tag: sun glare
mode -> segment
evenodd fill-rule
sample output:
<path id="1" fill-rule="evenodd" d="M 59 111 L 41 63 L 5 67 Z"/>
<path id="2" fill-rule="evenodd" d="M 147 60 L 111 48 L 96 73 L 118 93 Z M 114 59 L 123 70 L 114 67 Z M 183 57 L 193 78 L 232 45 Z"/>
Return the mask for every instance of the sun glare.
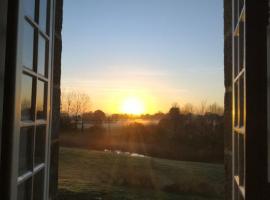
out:
<path id="1" fill-rule="evenodd" d="M 125 99 L 122 104 L 122 109 L 120 110 L 124 113 L 130 114 L 134 114 L 136 115 L 141 114 L 145 112 L 144 104 L 143 103 L 139 98 L 133 97 L 129 97 Z"/>

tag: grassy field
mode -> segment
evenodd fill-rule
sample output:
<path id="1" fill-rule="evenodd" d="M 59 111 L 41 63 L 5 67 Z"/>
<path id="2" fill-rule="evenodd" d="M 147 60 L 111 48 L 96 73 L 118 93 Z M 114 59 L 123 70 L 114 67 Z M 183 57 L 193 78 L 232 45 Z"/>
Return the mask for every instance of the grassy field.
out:
<path id="1" fill-rule="evenodd" d="M 59 200 L 216 200 L 223 199 L 223 194 L 224 174 L 223 165 L 190 162 L 176 161 L 146 157 L 132 157 L 127 155 L 108 152 L 86 150 L 71 148 L 60 148 L 59 191 Z"/>

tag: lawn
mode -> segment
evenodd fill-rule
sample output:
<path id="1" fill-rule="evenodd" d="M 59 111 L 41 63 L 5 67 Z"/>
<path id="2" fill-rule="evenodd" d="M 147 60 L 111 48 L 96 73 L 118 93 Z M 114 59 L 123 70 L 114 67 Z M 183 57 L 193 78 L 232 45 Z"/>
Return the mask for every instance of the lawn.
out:
<path id="1" fill-rule="evenodd" d="M 177 161 L 147 157 L 134 157 L 123 154 L 118 154 L 111 152 L 94 151 L 72 148 L 60 148 L 60 155 L 59 184 L 59 200 L 179 200 L 216 200 L 223 199 L 224 170 L 223 165 L 191 162 Z"/>

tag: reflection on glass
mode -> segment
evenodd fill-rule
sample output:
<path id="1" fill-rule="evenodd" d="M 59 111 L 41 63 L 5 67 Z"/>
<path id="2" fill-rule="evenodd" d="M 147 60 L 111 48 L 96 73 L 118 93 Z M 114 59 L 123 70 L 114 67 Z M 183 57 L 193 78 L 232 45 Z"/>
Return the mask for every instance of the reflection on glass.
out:
<path id="1" fill-rule="evenodd" d="M 27 200 L 31 199 L 31 193 L 32 185 L 32 181 L 33 180 L 29 179 L 19 185 L 18 187 L 17 200 Z"/>
<path id="2" fill-rule="evenodd" d="M 47 15 L 47 0 L 40 0 L 40 5 L 39 20 L 39 24 L 42 30 L 46 32 Z"/>
<path id="3" fill-rule="evenodd" d="M 23 48 L 22 55 L 22 64 L 26 67 L 33 70 L 33 54 L 34 36 L 34 30 L 32 26 L 27 22 L 25 21 L 23 29 L 23 37 L 22 50 Z"/>
<path id="4" fill-rule="evenodd" d="M 45 117 L 45 106 L 46 108 L 45 103 L 45 83 L 42 81 L 38 80 L 37 85 L 37 99 L 36 97 L 37 105 L 37 119 L 44 119 Z"/>
<path id="5" fill-rule="evenodd" d="M 32 86 L 33 78 L 27 75 L 23 74 L 22 76 L 21 89 L 21 120 L 31 120 L 32 118 Z"/>
<path id="6" fill-rule="evenodd" d="M 24 14 L 29 17 L 33 19 L 34 21 L 35 9 L 35 0 L 26 0 L 26 2 L 24 4 Z"/>
<path id="7" fill-rule="evenodd" d="M 239 96 L 240 112 L 239 110 L 240 114 L 239 112 L 240 118 L 239 125 L 240 127 L 244 125 L 244 78 L 242 78 L 244 77 L 240 78 L 239 83 L 239 94 L 240 92 Z"/>
<path id="8" fill-rule="evenodd" d="M 37 165 L 45 162 L 45 151 L 46 135 L 46 126 L 38 126 L 36 129 L 35 146 L 35 166 L 37 166 Z"/>
<path id="9" fill-rule="evenodd" d="M 21 128 L 20 136 L 19 155 L 19 176 L 20 176 L 27 172 L 32 170 L 32 166 L 33 144 L 33 136 L 34 132 L 32 127 L 24 127 L 26 128 Z"/>
<path id="10" fill-rule="evenodd" d="M 33 191 L 33 200 L 41 200 L 43 199 L 44 191 L 44 170 L 41 170 L 41 171 L 36 174 L 35 174 L 34 178 Z"/>
<path id="11" fill-rule="evenodd" d="M 38 73 L 43 74 L 41 75 L 45 75 L 46 63 L 45 58 L 46 60 L 46 42 L 44 38 L 40 35 L 39 35 L 38 52 Z"/>

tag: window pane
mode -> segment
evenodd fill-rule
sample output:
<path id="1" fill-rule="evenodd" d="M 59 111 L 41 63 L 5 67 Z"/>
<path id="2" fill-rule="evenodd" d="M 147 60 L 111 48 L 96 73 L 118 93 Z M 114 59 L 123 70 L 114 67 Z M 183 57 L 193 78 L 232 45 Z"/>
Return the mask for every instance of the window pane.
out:
<path id="1" fill-rule="evenodd" d="M 237 126 L 239 125 L 239 115 L 238 110 L 239 112 L 238 103 L 238 83 L 235 83 L 234 94 L 234 125 Z"/>
<path id="2" fill-rule="evenodd" d="M 238 176 L 239 174 L 239 134 L 235 132 L 233 133 L 234 141 L 234 153 L 233 157 L 234 161 L 234 176 Z"/>
<path id="3" fill-rule="evenodd" d="M 34 21 L 35 17 L 34 18 L 35 14 L 35 0 L 25 0 L 26 2 L 24 4 L 24 14 L 29 17 L 33 19 Z"/>
<path id="4" fill-rule="evenodd" d="M 239 188 L 236 182 L 234 180 L 234 189 L 233 193 L 234 195 L 233 194 L 234 198 L 232 199 L 236 200 L 240 200 L 240 193 Z"/>
<path id="5" fill-rule="evenodd" d="M 38 80 L 37 85 L 37 98 L 36 96 L 37 104 L 37 119 L 44 119 L 45 117 L 46 107 L 45 102 L 46 104 L 45 98 L 46 96 L 45 91 L 46 93 L 45 83 L 42 81 Z"/>
<path id="6" fill-rule="evenodd" d="M 45 162 L 45 158 L 46 136 L 46 126 L 38 126 L 36 129 L 35 146 L 35 166 L 37 166 L 37 165 Z"/>
<path id="7" fill-rule="evenodd" d="M 32 118 L 32 94 L 33 78 L 30 76 L 24 74 L 22 75 L 21 90 L 21 119 L 24 120 L 31 120 Z"/>
<path id="8" fill-rule="evenodd" d="M 244 126 L 244 117 L 245 119 L 244 112 L 245 111 L 244 104 L 245 102 L 244 101 L 245 97 L 244 96 L 245 89 L 244 88 L 244 77 L 242 76 L 239 81 L 239 91 L 240 89 L 239 94 L 240 103 L 239 101 L 240 113 L 239 112 L 240 117 L 239 126 Z"/>
<path id="9" fill-rule="evenodd" d="M 245 156 L 244 147 L 245 149 L 244 142 L 244 135 L 240 134 L 239 135 L 239 179 L 240 183 L 238 183 L 242 186 L 244 186 L 245 166 L 244 161 L 245 163 L 244 154 Z"/>
<path id="10" fill-rule="evenodd" d="M 32 171 L 33 164 L 32 160 L 33 156 L 33 138 L 34 132 L 32 127 L 28 127 L 24 128 L 21 128 L 20 136 L 19 155 L 19 176 L 20 176 L 29 171 Z"/>
<path id="11" fill-rule="evenodd" d="M 39 20 L 39 24 L 42 30 L 46 32 L 47 14 L 47 0 L 40 0 L 40 7 Z"/>
<path id="12" fill-rule="evenodd" d="M 22 54 L 22 64 L 26 67 L 33 70 L 33 60 L 34 36 L 34 30 L 32 26 L 27 22 L 25 20 L 23 32 L 23 36 L 22 49 L 23 49 Z"/>
<path id="13" fill-rule="evenodd" d="M 244 59 L 245 59 L 244 55 L 245 47 L 245 43 L 244 22 L 242 22 L 240 23 L 239 32 L 239 69 L 240 67 L 239 71 L 243 69 L 244 65 Z"/>
<path id="14" fill-rule="evenodd" d="M 57 180 L 58 174 L 58 166 L 59 156 L 58 158 L 59 152 L 59 147 L 58 149 L 59 142 L 53 142 L 51 146 L 50 144 L 50 164 L 49 183 L 50 181 L 49 188 L 49 196 L 51 197 L 58 192 L 57 187 L 58 189 L 58 178 Z M 51 139 L 52 141 L 52 138 Z"/>
<path id="15" fill-rule="evenodd" d="M 239 47 L 238 49 L 239 38 L 238 36 L 234 36 L 234 77 L 237 77 L 239 70 Z"/>
<path id="16" fill-rule="evenodd" d="M 239 15 L 240 15 L 243 9 L 244 5 L 244 0 L 239 0 Z"/>
<path id="17" fill-rule="evenodd" d="M 31 179 L 30 179 L 27 180 L 19 185 L 18 187 L 17 200 L 30 200 L 31 198 L 32 181 Z"/>
<path id="18" fill-rule="evenodd" d="M 239 13 L 238 15 L 239 11 L 238 0 L 234 0 L 234 27 L 236 27 L 238 20 L 238 19 Z"/>
<path id="19" fill-rule="evenodd" d="M 41 75 L 45 75 L 46 71 L 45 72 L 46 68 L 46 42 L 44 38 L 40 35 L 39 34 L 38 50 L 38 73 L 43 74 Z"/>
<path id="20" fill-rule="evenodd" d="M 44 191 L 44 170 L 41 170 L 41 171 L 37 173 L 34 177 L 33 192 L 33 200 L 41 200 L 43 199 Z"/>

